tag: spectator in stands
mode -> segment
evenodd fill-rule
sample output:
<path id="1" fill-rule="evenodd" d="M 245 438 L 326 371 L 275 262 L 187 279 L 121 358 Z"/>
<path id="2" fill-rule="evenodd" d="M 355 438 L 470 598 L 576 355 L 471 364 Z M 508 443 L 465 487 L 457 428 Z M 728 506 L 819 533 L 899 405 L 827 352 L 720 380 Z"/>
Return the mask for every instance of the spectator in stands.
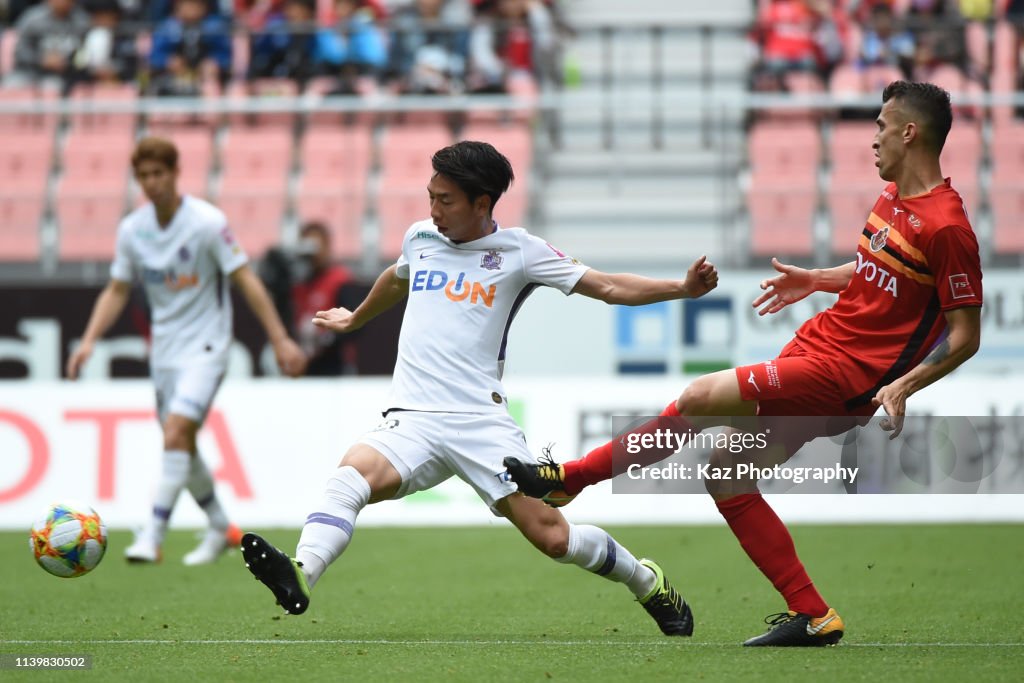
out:
<path id="1" fill-rule="evenodd" d="M 825 79 L 841 58 L 845 20 L 831 0 L 775 0 L 767 5 L 758 20 L 755 37 L 761 48 L 756 87 L 762 90 L 786 90 L 785 74 L 795 71 L 813 73 Z"/>
<path id="2" fill-rule="evenodd" d="M 69 88 L 72 81 L 72 60 L 90 26 L 89 16 L 72 0 L 49 0 L 29 9 L 22 14 L 16 26 L 17 38 L 14 59 L 14 70 L 9 78 L 12 83 L 19 84 L 35 83 L 50 87 L 58 87 L 65 91 Z"/>
<path id="3" fill-rule="evenodd" d="M 230 26 L 222 17 L 210 14 L 205 0 L 175 0 L 174 15 L 158 25 L 154 32 L 150 63 L 154 73 L 152 89 L 156 95 L 183 96 L 197 96 L 202 90 L 202 83 L 217 81 L 222 87 L 230 75 L 232 54 Z"/>
<path id="4" fill-rule="evenodd" d="M 353 278 L 350 272 L 342 266 L 332 262 L 330 229 L 322 222 L 312 221 L 303 225 L 300 231 L 300 252 L 305 263 L 304 273 L 299 273 L 292 288 L 292 306 L 295 338 L 308 357 L 307 376 L 326 376 L 356 373 L 356 347 L 349 335 L 341 335 L 311 324 L 317 311 L 338 307 L 354 310 L 362 298 L 352 287 Z"/>
<path id="5" fill-rule="evenodd" d="M 372 8 L 360 0 L 337 0 L 334 5 L 336 19 L 333 28 L 339 39 L 341 53 L 338 67 L 334 74 L 339 78 L 338 93 L 360 92 L 371 82 L 376 80 L 386 63 L 387 55 L 383 36 L 376 25 Z"/>
<path id="6" fill-rule="evenodd" d="M 470 10 L 468 3 L 463 0 L 416 0 L 393 15 L 390 42 L 390 51 L 386 77 L 400 92 L 426 94 L 448 94 L 460 92 L 464 89 L 464 80 L 468 51 Z"/>
<path id="7" fill-rule="evenodd" d="M 1008 0 L 1005 10 L 1005 19 L 1014 26 L 1016 34 L 1016 44 L 1013 53 L 1016 57 L 1016 62 L 1012 67 L 1016 75 L 1016 90 L 1020 92 L 1024 91 L 1024 0 Z M 1016 117 L 1024 117 L 1024 106 L 1017 106 L 1015 110 Z"/>
<path id="8" fill-rule="evenodd" d="M 963 69 L 965 65 L 966 52 L 964 31 L 957 9 L 948 7 L 945 0 L 912 0 L 906 18 L 908 28 L 915 34 L 916 48 L 913 71 L 914 81 L 928 81 L 935 67 L 944 64 L 951 64 Z"/>
<path id="9" fill-rule="evenodd" d="M 470 36 L 470 69 L 467 79 L 468 88 L 475 92 L 505 92 L 510 77 L 528 75 L 543 83 L 560 80 L 559 67 L 557 63 L 557 36 L 553 19 L 546 5 L 538 0 L 482 0 L 476 4 L 476 16 Z"/>
<path id="10" fill-rule="evenodd" d="M 75 81 L 79 82 L 102 83 L 128 83 L 135 80 L 138 66 L 135 37 L 132 32 L 123 28 L 121 22 L 123 9 L 118 0 L 85 0 L 84 7 L 89 13 L 92 25 L 75 55 L 74 62 Z"/>
<path id="11" fill-rule="evenodd" d="M 145 5 L 146 17 L 152 24 L 158 24 L 173 15 L 175 0 L 122 0 L 122 4 L 127 3 L 140 3 Z M 209 14 L 222 17 L 227 21 L 233 17 L 233 0 L 204 0 Z"/>
<path id="12" fill-rule="evenodd" d="M 283 13 L 284 0 L 236 0 L 234 6 L 234 15 L 239 25 L 245 27 L 251 31 L 258 31 L 264 29 L 269 21 Z"/>
<path id="13" fill-rule="evenodd" d="M 889 65 L 899 67 L 908 79 L 911 75 L 914 61 L 915 47 L 914 37 L 910 32 L 902 29 L 897 30 L 892 8 L 887 3 L 876 3 L 871 7 L 869 20 L 864 28 L 859 59 L 860 66 Z"/>
<path id="14" fill-rule="evenodd" d="M 265 29 L 254 37 L 248 77 L 253 78 L 285 78 L 295 80 L 302 89 L 311 77 L 327 73 L 342 65 L 343 47 L 338 36 L 329 30 L 317 27 L 315 20 L 316 0 L 285 0 L 281 14 L 275 15 L 267 21 Z"/>

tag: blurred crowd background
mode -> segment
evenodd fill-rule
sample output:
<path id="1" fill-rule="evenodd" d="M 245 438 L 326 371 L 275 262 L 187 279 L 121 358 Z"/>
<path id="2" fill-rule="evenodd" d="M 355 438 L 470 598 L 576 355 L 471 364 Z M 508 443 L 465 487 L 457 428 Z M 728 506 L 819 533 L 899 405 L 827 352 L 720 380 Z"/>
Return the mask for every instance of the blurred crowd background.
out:
<path id="1" fill-rule="evenodd" d="M 171 137 L 182 151 L 181 189 L 219 205 L 309 352 L 324 354 L 316 372 L 389 372 L 395 319 L 346 343 L 306 327 L 310 310 L 358 301 L 382 266 L 394 261 L 409 223 L 426 217 L 430 153 L 458 139 L 488 139 L 512 160 L 517 181 L 495 209 L 501 225 L 523 225 L 594 267 L 667 274 L 704 252 L 726 269 L 763 268 L 770 256 L 819 267 L 849 260 L 868 210 L 881 189 L 870 148 L 882 87 L 898 78 L 933 81 L 953 93 L 956 121 L 942 159 L 979 235 L 985 267 L 1016 273 L 1024 261 L 1024 0 L 631 0 L 0 0 L 0 297 L 17 303 L 0 322 L 0 335 L 24 338 L 23 321 L 37 310 L 60 317 L 68 330 L 81 328 L 61 302 L 91 298 L 106 279 L 118 219 L 144 200 L 127 167 L 131 146 L 143 134 Z"/>

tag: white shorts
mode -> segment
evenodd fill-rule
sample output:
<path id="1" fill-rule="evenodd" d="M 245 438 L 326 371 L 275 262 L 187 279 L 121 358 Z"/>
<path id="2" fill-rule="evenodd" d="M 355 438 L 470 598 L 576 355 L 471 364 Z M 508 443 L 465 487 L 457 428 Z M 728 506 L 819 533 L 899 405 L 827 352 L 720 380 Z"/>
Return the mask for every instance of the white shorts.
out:
<path id="1" fill-rule="evenodd" d="M 154 368 L 151 373 L 155 386 L 158 417 L 162 425 L 169 414 L 180 415 L 200 424 L 204 421 L 225 373 L 225 367 L 221 365 L 197 364 L 193 366 L 178 368 Z"/>
<path id="2" fill-rule="evenodd" d="M 501 463 L 505 456 L 514 456 L 526 462 L 535 462 L 536 458 L 529 452 L 523 432 L 510 416 L 502 413 L 486 414 L 426 412 L 397 410 L 389 412 L 383 422 L 359 440 L 382 453 L 401 475 L 402 482 L 395 500 L 418 491 L 430 489 L 455 475 L 470 485 L 495 513 L 494 503 L 518 490 Z"/>

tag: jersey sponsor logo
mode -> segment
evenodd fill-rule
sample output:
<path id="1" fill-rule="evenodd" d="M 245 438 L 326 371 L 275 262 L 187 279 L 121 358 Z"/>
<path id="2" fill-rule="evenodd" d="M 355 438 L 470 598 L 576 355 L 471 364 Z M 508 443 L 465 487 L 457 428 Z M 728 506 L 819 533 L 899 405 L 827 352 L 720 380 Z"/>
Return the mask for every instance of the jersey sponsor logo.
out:
<path id="1" fill-rule="evenodd" d="M 967 274 L 963 273 L 949 276 L 949 280 L 953 299 L 957 299 L 970 298 L 975 296 L 974 292 Z"/>
<path id="2" fill-rule="evenodd" d="M 871 238 L 870 243 L 870 250 L 873 252 L 881 251 L 886 245 L 890 228 L 886 226 L 877 231 Z"/>
<path id="3" fill-rule="evenodd" d="M 894 298 L 898 298 L 898 290 L 897 279 L 887 270 L 878 265 L 873 261 L 867 259 L 862 253 L 858 251 L 857 256 L 857 263 L 855 273 L 862 276 L 866 282 L 875 282 L 877 287 L 891 294 Z"/>
<path id="4" fill-rule="evenodd" d="M 757 392 L 760 393 L 760 389 L 756 381 L 754 372 L 751 369 L 747 382 L 752 385 Z"/>
<path id="5" fill-rule="evenodd" d="M 480 267 L 486 270 L 500 270 L 504 259 L 502 255 L 496 250 L 490 250 L 481 257 Z"/>
<path id="6" fill-rule="evenodd" d="M 412 240 L 423 239 L 432 239 L 439 240 L 440 236 L 439 234 L 427 231 L 419 231 L 413 235 Z"/>
<path id="7" fill-rule="evenodd" d="M 169 291 L 180 291 L 191 287 L 195 287 L 199 285 L 199 276 L 195 273 L 178 273 L 173 269 L 169 269 L 165 271 L 147 268 L 142 270 L 142 278 L 145 283 L 151 285 L 163 284 Z"/>
<path id="8" fill-rule="evenodd" d="M 496 285 L 492 284 L 486 287 L 482 283 L 469 280 L 465 272 L 461 272 L 452 279 L 446 272 L 437 270 L 427 271 L 423 270 L 415 273 L 412 280 L 411 291 L 443 291 L 446 297 L 453 302 L 463 302 L 467 301 L 471 304 L 481 303 L 488 308 L 492 307 L 496 292 Z"/>

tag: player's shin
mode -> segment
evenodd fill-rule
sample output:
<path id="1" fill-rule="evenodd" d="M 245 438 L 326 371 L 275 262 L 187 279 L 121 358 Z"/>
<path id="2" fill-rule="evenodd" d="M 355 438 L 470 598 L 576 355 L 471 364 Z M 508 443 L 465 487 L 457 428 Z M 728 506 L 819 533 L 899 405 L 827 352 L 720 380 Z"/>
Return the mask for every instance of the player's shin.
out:
<path id="1" fill-rule="evenodd" d="M 302 531 L 296 553 L 296 559 L 302 563 L 308 584 L 311 589 L 329 565 L 344 552 L 352 538 L 356 518 L 363 507 L 367 506 L 372 490 L 366 480 L 353 466 L 339 467 L 328 481 L 323 501 L 308 517 Z"/>
<path id="2" fill-rule="evenodd" d="M 665 448 L 646 448 L 638 453 L 632 454 L 626 452 L 624 443 L 634 435 L 653 434 L 659 430 L 673 435 L 687 433 L 691 435 L 700 432 L 700 428 L 694 426 L 680 414 L 675 402 L 671 402 L 657 418 L 648 421 L 614 438 L 610 441 L 594 449 L 578 460 L 564 463 L 564 490 L 571 495 L 576 495 L 586 487 L 611 478 L 624 471 L 628 463 L 644 466 L 663 460 L 676 452 L 682 442 L 675 438 L 669 439 Z"/>
<path id="3" fill-rule="evenodd" d="M 198 452 L 192 456 L 187 484 L 188 490 L 197 504 L 207 515 L 210 528 L 223 533 L 227 532 L 229 525 L 229 521 L 216 495 L 214 481 L 208 468 Z"/>
<path id="4" fill-rule="evenodd" d="M 569 524 L 569 537 L 567 554 L 555 560 L 562 563 L 573 564 L 613 581 L 623 583 L 639 598 L 651 592 L 655 585 L 656 577 L 652 571 L 641 564 L 633 555 L 606 532 L 595 526 Z"/>
<path id="5" fill-rule="evenodd" d="M 157 546 L 161 545 L 167 530 L 169 519 L 181 491 L 186 485 L 189 476 L 192 458 L 188 452 L 177 450 L 166 450 L 163 454 L 161 475 L 154 500 L 152 524 L 149 531 L 152 536 L 152 540 Z"/>

